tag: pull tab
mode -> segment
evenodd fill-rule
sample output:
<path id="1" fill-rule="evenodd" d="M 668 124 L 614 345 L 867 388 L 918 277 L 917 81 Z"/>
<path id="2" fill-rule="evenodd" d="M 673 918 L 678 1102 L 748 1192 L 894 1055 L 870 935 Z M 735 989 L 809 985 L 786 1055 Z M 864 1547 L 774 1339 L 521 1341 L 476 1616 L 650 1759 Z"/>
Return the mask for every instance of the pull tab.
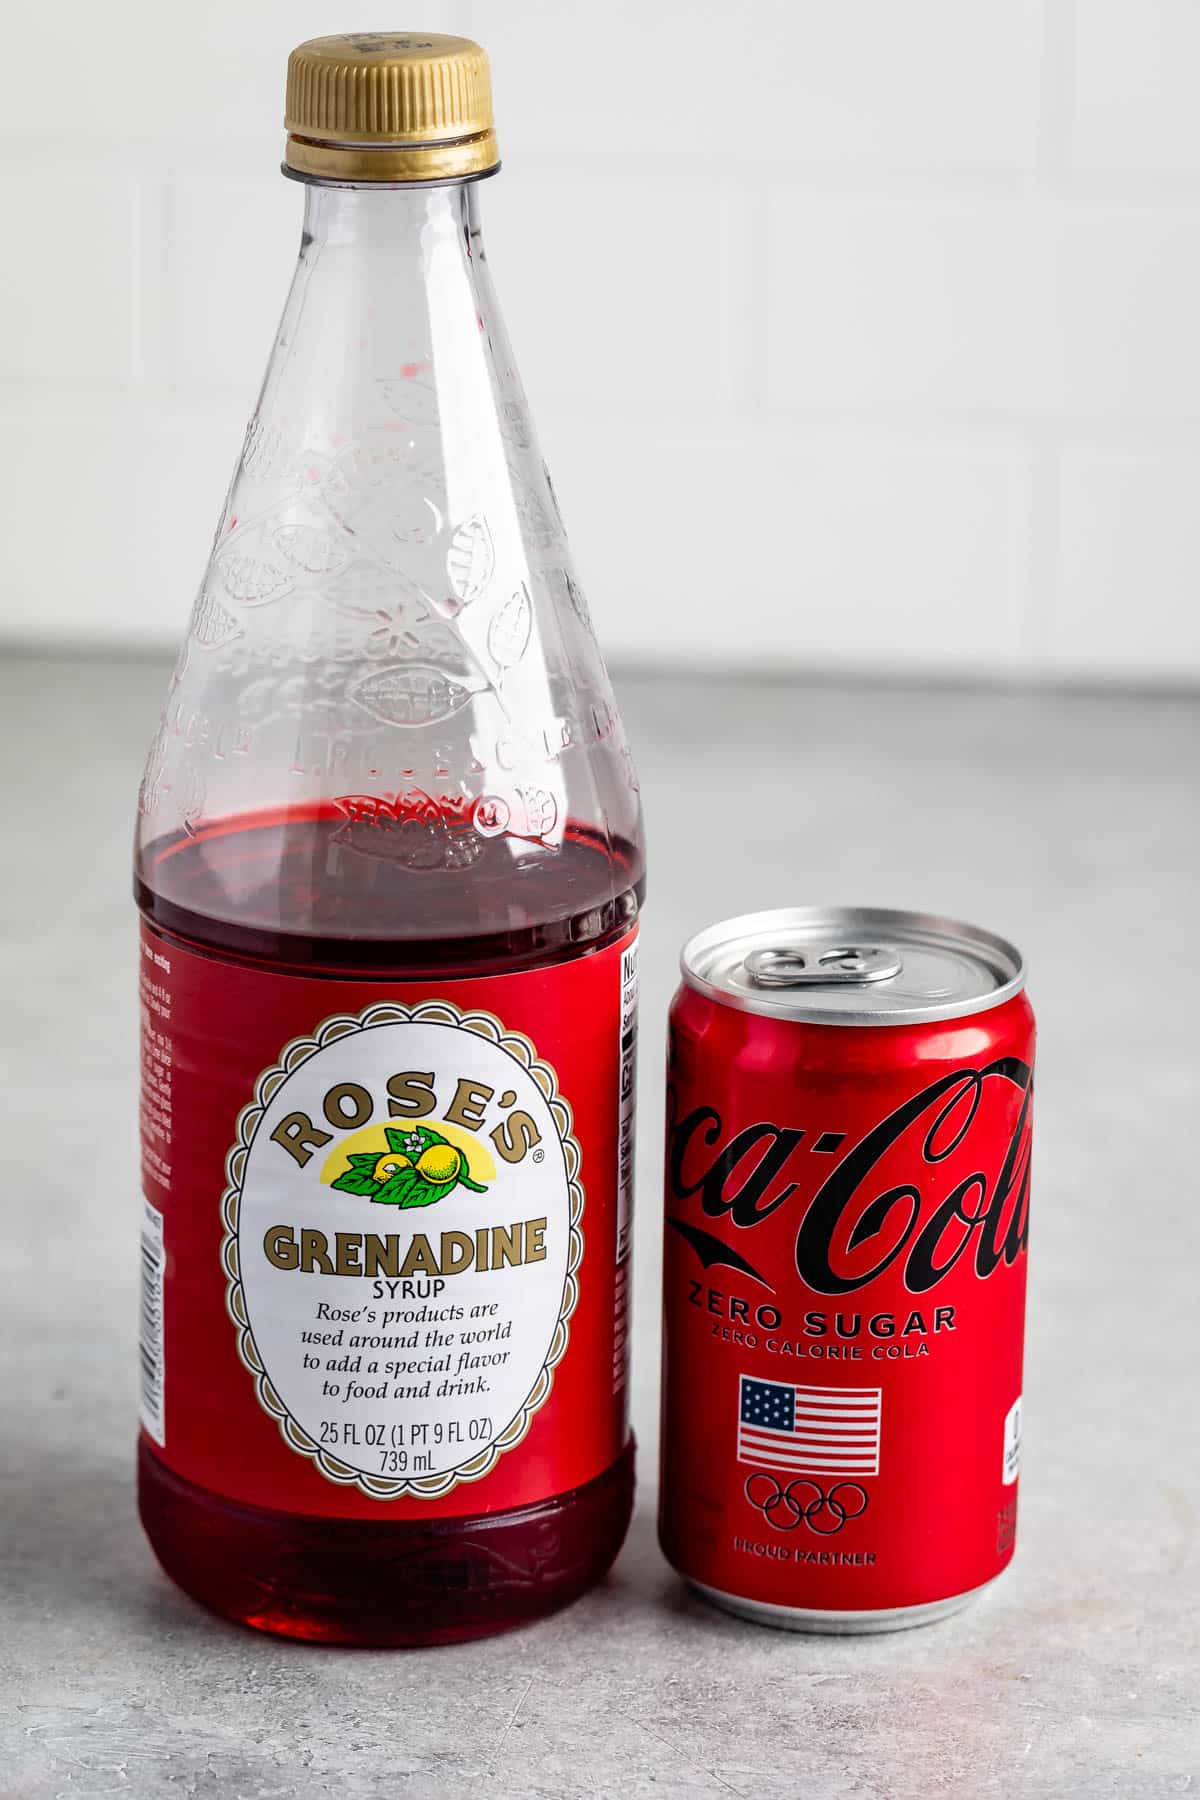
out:
<path id="1" fill-rule="evenodd" d="M 823 950 L 804 950 L 786 947 L 758 949 L 745 956 L 744 967 L 751 981 L 761 987 L 785 988 L 807 986 L 860 986 L 894 978 L 902 972 L 903 961 L 894 950 L 875 945 L 835 945 Z"/>

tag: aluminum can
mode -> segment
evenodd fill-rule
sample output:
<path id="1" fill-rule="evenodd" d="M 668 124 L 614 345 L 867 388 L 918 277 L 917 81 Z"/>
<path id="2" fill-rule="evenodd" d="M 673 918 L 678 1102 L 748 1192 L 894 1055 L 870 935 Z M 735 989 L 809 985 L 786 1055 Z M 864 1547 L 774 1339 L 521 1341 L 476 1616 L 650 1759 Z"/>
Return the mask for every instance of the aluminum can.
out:
<path id="1" fill-rule="evenodd" d="M 1029 1205 L 1034 1028 L 1019 952 L 989 931 L 920 913 L 862 908 L 794 908 L 732 918 L 687 943 L 670 1020 L 665 1202 L 663 1415 L 659 1537 L 669 1562 L 707 1600 L 760 1623 L 820 1632 L 868 1632 L 926 1623 L 959 1609 L 1000 1574 L 1014 1554 L 1021 1438 L 1023 1342 Z"/>

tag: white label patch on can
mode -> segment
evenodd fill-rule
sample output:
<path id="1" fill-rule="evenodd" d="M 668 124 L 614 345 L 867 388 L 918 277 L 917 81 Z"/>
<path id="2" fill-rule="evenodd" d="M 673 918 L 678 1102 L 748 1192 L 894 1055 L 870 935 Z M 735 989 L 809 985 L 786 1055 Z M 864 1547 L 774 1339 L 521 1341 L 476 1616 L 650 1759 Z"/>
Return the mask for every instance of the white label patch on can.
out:
<path id="1" fill-rule="evenodd" d="M 1022 1396 L 1018 1397 L 1005 1416 L 1004 1425 L 1002 1479 L 1004 1485 L 1011 1485 L 1017 1480 L 1020 1470 L 1022 1422 Z"/>
<path id="2" fill-rule="evenodd" d="M 293 1449 L 311 1457 L 324 1475 L 384 1499 L 400 1492 L 435 1497 L 486 1473 L 523 1435 L 551 1390 L 552 1372 L 566 1347 L 582 1251 L 580 1156 L 552 1068 L 536 1060 L 532 1044 L 480 1012 L 464 1017 L 446 1002 L 412 1008 L 380 1005 L 359 1018 L 328 1021 L 314 1040 L 288 1046 L 277 1069 L 264 1073 L 229 1160 L 225 1259 L 243 1361 L 257 1374 L 257 1394 Z"/>

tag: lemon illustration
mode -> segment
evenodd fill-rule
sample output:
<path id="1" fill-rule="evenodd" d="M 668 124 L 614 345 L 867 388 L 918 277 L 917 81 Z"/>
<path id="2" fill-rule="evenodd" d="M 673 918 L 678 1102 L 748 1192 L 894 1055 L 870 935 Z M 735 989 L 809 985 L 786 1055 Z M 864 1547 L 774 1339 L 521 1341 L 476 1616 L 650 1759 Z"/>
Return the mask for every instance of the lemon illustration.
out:
<path id="1" fill-rule="evenodd" d="M 411 1159 L 406 1155 L 392 1151 L 382 1154 L 374 1165 L 373 1178 L 377 1181 L 386 1181 L 404 1169 L 412 1167 Z"/>
<path id="2" fill-rule="evenodd" d="M 449 1185 L 457 1179 L 462 1168 L 462 1156 L 458 1149 L 447 1143 L 429 1145 L 418 1159 L 416 1166 L 418 1174 L 431 1184 L 437 1186 Z"/>

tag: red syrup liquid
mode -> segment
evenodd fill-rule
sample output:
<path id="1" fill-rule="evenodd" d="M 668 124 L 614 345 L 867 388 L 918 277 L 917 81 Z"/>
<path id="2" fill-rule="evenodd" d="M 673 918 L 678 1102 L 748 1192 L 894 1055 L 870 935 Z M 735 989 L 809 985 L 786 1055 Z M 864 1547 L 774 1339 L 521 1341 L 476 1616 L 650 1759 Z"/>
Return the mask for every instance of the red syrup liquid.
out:
<path id="1" fill-rule="evenodd" d="M 611 846 L 587 827 L 570 826 L 557 849 L 473 834 L 457 840 L 438 820 L 350 820 L 324 806 L 306 812 L 243 817 L 195 834 L 160 840 L 143 852 L 134 890 L 144 919 L 169 942 L 278 973 L 404 980 L 431 974 L 438 982 L 545 966 L 594 952 L 624 935 L 637 917 L 645 884 L 640 850 Z M 537 1619 L 572 1601 L 605 1575 L 626 1536 L 634 1499 L 633 1438 L 610 1468 L 581 1487 L 515 1510 L 396 1522 L 299 1516 L 231 1502 L 186 1480 L 165 1466 L 144 1431 L 139 1442 L 139 1509 L 144 1528 L 165 1571 L 189 1594 L 219 1613 L 265 1631 L 311 1641 L 380 1646 L 432 1645 L 482 1637 Z M 472 858 L 468 868 L 444 865 L 458 853 Z"/>

